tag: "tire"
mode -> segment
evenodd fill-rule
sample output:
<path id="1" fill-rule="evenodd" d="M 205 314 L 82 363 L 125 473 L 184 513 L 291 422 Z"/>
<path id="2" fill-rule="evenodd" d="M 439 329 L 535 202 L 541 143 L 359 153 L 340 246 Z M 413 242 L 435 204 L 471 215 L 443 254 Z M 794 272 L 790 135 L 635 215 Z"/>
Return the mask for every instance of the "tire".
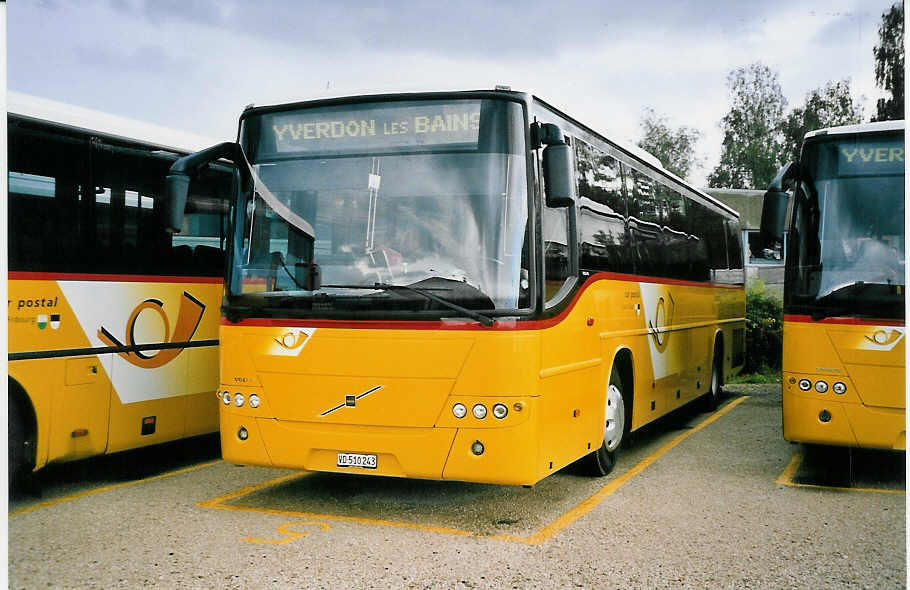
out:
<path id="1" fill-rule="evenodd" d="M 8 397 L 8 453 L 9 485 L 10 490 L 18 489 L 23 483 L 26 473 L 26 435 L 23 412 L 20 404 L 12 397 Z"/>
<path id="2" fill-rule="evenodd" d="M 709 390 L 703 399 L 705 411 L 715 411 L 719 406 L 722 393 L 722 384 L 721 369 L 723 358 L 720 344 L 716 342 L 711 368 L 711 373 L 709 385 Z"/>
<path id="3" fill-rule="evenodd" d="M 628 435 L 631 419 L 631 406 L 627 404 L 625 392 L 618 368 L 614 365 L 612 370 L 605 400 L 604 439 L 600 447 L 585 458 L 586 470 L 590 475 L 598 477 L 607 475 L 614 468 L 616 452 Z"/>

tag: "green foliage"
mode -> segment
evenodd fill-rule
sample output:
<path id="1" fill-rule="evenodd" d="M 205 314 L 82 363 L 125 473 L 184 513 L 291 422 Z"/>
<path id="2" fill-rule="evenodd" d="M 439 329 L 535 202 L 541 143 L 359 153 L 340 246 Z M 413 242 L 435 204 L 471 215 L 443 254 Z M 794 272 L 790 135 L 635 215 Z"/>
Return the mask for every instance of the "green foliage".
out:
<path id="1" fill-rule="evenodd" d="M 827 127 L 860 123 L 862 118 L 862 107 L 852 99 L 849 78 L 839 81 L 832 81 L 820 88 L 810 91 L 806 96 L 804 105 L 793 109 L 781 123 L 780 131 L 783 137 L 785 161 L 797 161 L 804 135 L 808 132 Z"/>
<path id="2" fill-rule="evenodd" d="M 781 301 L 773 294 L 766 292 L 763 283 L 757 281 L 747 289 L 746 298 L 746 360 L 743 373 L 752 373 L 769 372 L 781 368 L 782 344 L 782 323 L 783 317 Z"/>
<path id="3" fill-rule="evenodd" d="M 728 74 L 727 83 L 732 99 L 731 109 L 722 120 L 721 125 L 724 135 L 722 151 L 719 164 L 707 178 L 709 186 L 742 189 L 766 186 L 773 178 L 781 163 L 782 147 L 778 132 L 787 102 L 781 90 L 777 73 L 761 63 L 757 62 L 734 70 Z"/>
<path id="4" fill-rule="evenodd" d="M 671 128 L 666 117 L 658 115 L 653 108 L 647 107 L 643 112 L 641 120 L 642 138 L 637 145 L 644 149 L 659 159 L 664 168 L 685 179 L 694 168 L 699 168 L 702 164 L 701 159 L 696 156 L 695 146 L 701 135 L 700 131 L 684 126 L 675 129 Z"/>
<path id="5" fill-rule="evenodd" d="M 708 186 L 734 188 L 765 188 L 783 163 L 798 159 L 800 147 L 805 133 L 824 127 L 860 123 L 863 109 L 852 97 L 849 79 L 830 82 L 808 93 L 803 104 L 785 115 L 786 101 L 782 93 L 777 73 L 761 63 L 757 62 L 734 70 L 727 76 L 732 102 L 731 108 L 720 124 L 724 132 L 723 147 L 719 164 L 708 177 Z"/>
<path id="6" fill-rule="evenodd" d="M 887 99 L 883 98 L 877 101 L 877 113 L 872 121 L 897 120 L 904 120 L 904 11 L 903 2 L 897 2 L 886 12 L 882 14 L 882 22 L 879 29 L 880 44 L 874 47 L 873 52 L 875 60 L 875 77 L 877 86 L 891 93 L 891 98 Z"/>
<path id="7" fill-rule="evenodd" d="M 741 373 L 730 378 L 728 382 L 731 384 L 743 384 L 741 383 L 752 384 L 780 383 L 781 378 L 781 373 L 779 369 L 773 369 L 765 368 L 754 373 Z"/>

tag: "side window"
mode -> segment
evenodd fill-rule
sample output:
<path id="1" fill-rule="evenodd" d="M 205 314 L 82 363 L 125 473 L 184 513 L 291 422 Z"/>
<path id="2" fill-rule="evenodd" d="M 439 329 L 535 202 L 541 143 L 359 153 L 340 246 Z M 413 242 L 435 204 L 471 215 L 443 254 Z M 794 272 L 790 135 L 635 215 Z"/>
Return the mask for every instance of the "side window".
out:
<path id="1" fill-rule="evenodd" d="M 781 243 L 775 244 L 773 248 L 766 248 L 765 240 L 761 240 L 760 231 L 756 230 L 750 230 L 745 233 L 748 259 L 748 264 L 753 265 L 782 265 L 784 261 L 784 255 Z"/>
<path id="2" fill-rule="evenodd" d="M 700 281 L 707 281 L 711 280 L 712 252 L 717 259 L 716 244 L 712 244 L 712 237 L 717 238 L 711 230 L 711 224 L 715 221 L 719 222 L 721 233 L 719 237 L 723 238 L 723 228 L 722 221 L 713 217 L 711 211 L 702 204 L 693 200 L 688 203 L 690 214 L 691 226 L 689 255 L 689 262 L 686 279 Z M 726 249 L 723 241 L 720 241 L 721 249 L 719 254 L 723 259 L 723 267 L 726 268 Z"/>
<path id="3" fill-rule="evenodd" d="M 9 269 L 13 271 L 66 272 L 85 271 L 85 246 L 90 238 L 87 224 L 94 221 L 91 204 L 95 197 L 89 187 L 88 166 L 89 143 L 86 138 L 60 137 L 45 129 L 9 120 L 8 127 L 8 236 Z"/>
<path id="4" fill-rule="evenodd" d="M 688 278 L 690 252 L 693 242 L 690 238 L 689 225 L 686 215 L 688 209 L 685 197 L 672 187 L 660 185 L 658 193 L 663 224 L 662 229 L 664 260 L 663 276 L 681 279 Z"/>
<path id="5" fill-rule="evenodd" d="M 638 170 L 632 169 L 630 176 L 631 181 L 630 218 L 629 226 L 635 253 L 636 273 L 658 277 L 663 273 L 662 220 L 660 204 L 657 192 L 658 183 Z"/>
<path id="6" fill-rule="evenodd" d="M 609 155 L 581 141 L 576 140 L 576 163 L 578 178 L 578 198 L 576 212 L 581 267 L 592 270 L 631 273 L 633 269 L 629 236 L 625 225 L 626 207 L 620 163 Z"/>
<path id="7" fill-rule="evenodd" d="M 108 230 L 110 246 L 99 252 L 95 260 L 105 268 L 97 272 L 190 276 L 221 276 L 223 272 L 223 249 L 228 203 L 219 197 L 227 195 L 224 185 L 230 181 L 230 174 L 206 171 L 199 180 L 191 183 L 182 231 L 173 235 L 165 231 L 163 221 L 165 191 L 164 180 L 173 160 L 109 144 L 98 151 L 93 159 L 95 190 L 102 198 L 97 207 L 99 214 L 110 221 Z"/>

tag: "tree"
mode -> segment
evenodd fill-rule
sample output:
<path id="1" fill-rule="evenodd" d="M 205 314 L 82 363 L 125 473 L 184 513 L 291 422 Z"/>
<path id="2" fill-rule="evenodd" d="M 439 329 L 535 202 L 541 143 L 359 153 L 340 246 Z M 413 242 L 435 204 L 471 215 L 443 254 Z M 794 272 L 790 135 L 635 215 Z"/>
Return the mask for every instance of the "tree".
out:
<path id="1" fill-rule="evenodd" d="M 727 83 L 732 100 L 731 108 L 720 124 L 724 134 L 722 151 L 719 164 L 707 178 L 710 187 L 749 188 L 766 186 L 774 176 L 781 162 L 783 147 L 780 139 L 779 130 L 786 105 L 786 100 L 781 91 L 777 73 L 758 62 L 733 70 L 728 74 Z"/>
<path id="2" fill-rule="evenodd" d="M 682 178 L 686 178 L 690 172 L 702 166 L 702 159 L 696 156 L 695 145 L 701 136 L 701 132 L 693 128 L 682 126 L 675 129 L 671 128 L 666 117 L 658 115 L 653 108 L 648 107 L 643 110 L 641 120 L 642 138 L 637 145 L 658 158 L 665 169 L 670 171 Z"/>
<path id="3" fill-rule="evenodd" d="M 781 130 L 784 147 L 783 155 L 787 161 L 797 161 L 803 137 L 807 132 L 827 127 L 860 123 L 862 118 L 862 106 L 854 102 L 851 92 L 849 78 L 844 80 L 828 82 L 825 86 L 808 92 L 803 106 L 794 108 L 781 123 Z"/>
<path id="4" fill-rule="evenodd" d="M 880 44 L 872 48 L 875 60 L 875 74 L 876 84 L 881 88 L 891 93 L 891 98 L 882 98 L 877 101 L 877 113 L 872 121 L 897 120 L 904 120 L 904 18 L 903 1 L 894 4 L 888 12 L 882 14 L 882 22 L 879 28 Z"/>

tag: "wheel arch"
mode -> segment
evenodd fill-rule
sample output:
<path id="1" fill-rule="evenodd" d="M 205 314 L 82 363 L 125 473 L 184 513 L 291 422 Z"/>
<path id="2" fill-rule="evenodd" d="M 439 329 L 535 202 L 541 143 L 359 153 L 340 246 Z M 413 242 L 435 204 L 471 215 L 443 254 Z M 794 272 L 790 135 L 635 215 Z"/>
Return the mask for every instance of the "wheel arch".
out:
<path id="1" fill-rule="evenodd" d="M 614 353 L 610 371 L 611 375 L 614 368 L 618 370 L 619 375 L 623 385 L 623 393 L 630 405 L 634 399 L 634 364 L 632 352 L 628 347 L 622 347 Z"/>
<path id="2" fill-rule="evenodd" d="M 718 328 L 715 332 L 711 351 L 712 357 L 711 361 L 713 366 L 715 360 L 719 360 L 719 385 L 722 386 L 725 382 L 725 344 L 724 331 Z"/>
<path id="3" fill-rule="evenodd" d="M 37 439 L 37 415 L 33 404 L 30 397 L 23 386 L 13 377 L 8 375 L 8 397 L 9 403 L 14 403 L 18 405 L 22 412 L 23 424 L 25 428 L 25 441 L 29 442 L 30 456 L 25 458 L 32 468 L 36 465 Z"/>

